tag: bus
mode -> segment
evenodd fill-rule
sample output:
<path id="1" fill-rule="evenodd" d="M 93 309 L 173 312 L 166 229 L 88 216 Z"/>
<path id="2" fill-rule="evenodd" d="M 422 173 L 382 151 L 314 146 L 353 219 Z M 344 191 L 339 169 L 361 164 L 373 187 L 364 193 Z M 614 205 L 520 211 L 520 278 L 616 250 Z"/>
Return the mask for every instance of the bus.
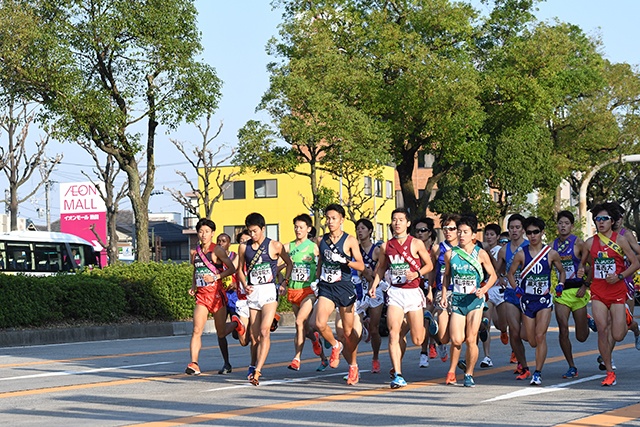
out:
<path id="1" fill-rule="evenodd" d="M 61 272 L 71 272 L 86 267 L 99 266 L 99 256 L 88 241 L 68 233 L 35 231 L 13 231 L 0 234 L 0 273 L 18 273 L 40 275 L 49 275 Z"/>

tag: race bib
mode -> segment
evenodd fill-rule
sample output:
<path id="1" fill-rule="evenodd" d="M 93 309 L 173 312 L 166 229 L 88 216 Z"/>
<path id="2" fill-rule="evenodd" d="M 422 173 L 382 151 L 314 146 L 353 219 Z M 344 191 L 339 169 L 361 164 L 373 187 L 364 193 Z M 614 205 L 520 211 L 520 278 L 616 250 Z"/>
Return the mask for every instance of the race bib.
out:
<path id="1" fill-rule="evenodd" d="M 566 279 L 572 279 L 576 277 L 575 265 L 574 264 L 571 258 L 567 260 L 562 260 L 561 262 L 566 274 Z"/>
<path id="2" fill-rule="evenodd" d="M 202 268 L 196 268 L 196 272 L 195 276 L 196 286 L 199 287 L 204 287 L 209 286 L 214 284 L 215 283 L 208 284 L 210 283 L 205 282 L 204 277 L 205 275 L 209 275 L 212 274 L 209 269 L 205 267 L 200 267 Z"/>
<path id="3" fill-rule="evenodd" d="M 306 282 L 310 281 L 311 271 L 311 265 L 304 263 L 294 263 L 293 268 L 291 276 L 291 280 L 297 282 Z"/>
<path id="4" fill-rule="evenodd" d="M 471 274 L 467 275 L 458 273 L 452 279 L 453 288 L 453 292 L 457 293 L 466 294 L 470 294 L 475 293 L 476 289 L 476 278 L 475 274 Z"/>
<path id="5" fill-rule="evenodd" d="M 341 269 L 339 264 L 323 263 L 322 268 L 320 280 L 321 280 L 327 283 L 335 283 L 340 281 L 342 277 Z"/>
<path id="6" fill-rule="evenodd" d="M 409 263 L 400 263 L 398 264 L 391 264 L 390 269 L 391 282 L 395 285 L 399 285 L 407 283 L 407 279 L 406 275 L 410 270 Z"/>
<path id="7" fill-rule="evenodd" d="M 615 258 L 596 258 L 594 261 L 594 278 L 601 279 L 606 279 L 607 275 L 614 274 L 616 269 L 615 262 Z"/>
<path id="8" fill-rule="evenodd" d="M 525 293 L 533 295 L 543 295 L 549 292 L 549 282 L 547 276 L 543 275 L 538 275 L 530 274 L 526 280 Z"/>
<path id="9" fill-rule="evenodd" d="M 250 280 L 251 284 L 258 285 L 272 283 L 274 283 L 274 279 L 270 263 L 259 263 L 261 264 L 256 264 L 250 273 Z"/>

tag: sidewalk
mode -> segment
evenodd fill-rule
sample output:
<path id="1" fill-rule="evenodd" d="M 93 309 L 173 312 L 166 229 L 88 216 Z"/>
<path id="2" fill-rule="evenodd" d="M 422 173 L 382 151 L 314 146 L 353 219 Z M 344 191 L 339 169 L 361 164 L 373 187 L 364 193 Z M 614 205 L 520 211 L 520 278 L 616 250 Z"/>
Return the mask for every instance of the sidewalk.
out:
<path id="1" fill-rule="evenodd" d="M 7 331 L 0 331 L 0 347 L 11 347 L 80 342 L 140 338 L 151 337 L 188 335 L 192 333 L 193 325 L 191 321 L 182 322 L 168 322 L 129 324 L 51 329 L 39 329 Z M 281 317 L 279 326 L 295 326 L 295 319 L 293 312 L 279 313 Z M 214 321 L 210 318 L 205 327 L 204 334 L 215 333 Z"/>

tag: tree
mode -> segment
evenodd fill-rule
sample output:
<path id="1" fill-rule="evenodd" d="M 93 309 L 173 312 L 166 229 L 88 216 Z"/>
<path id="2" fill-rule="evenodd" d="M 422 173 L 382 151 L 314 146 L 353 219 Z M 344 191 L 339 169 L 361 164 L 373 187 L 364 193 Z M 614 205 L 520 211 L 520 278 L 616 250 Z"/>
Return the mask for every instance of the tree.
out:
<path id="1" fill-rule="evenodd" d="M 41 97 L 60 134 L 72 140 L 84 139 L 115 159 L 128 178 L 128 194 L 134 211 L 139 261 L 148 261 L 150 257 L 147 214 L 149 199 L 154 186 L 156 132 L 164 125 L 173 130 L 181 121 L 194 122 L 202 113 L 216 110 L 220 93 L 220 83 L 213 68 L 195 59 L 202 49 L 196 23 L 196 10 L 192 0 L 10 0 L 2 3 L 0 14 L 0 41 L 1 72 L 22 90 L 36 93 Z M 145 152 L 145 182 L 141 179 L 136 154 Z M 18 28 L 10 25 L 21 19 Z"/>
<path id="2" fill-rule="evenodd" d="M 5 93 L 0 99 L 1 104 L 6 108 L 4 115 L 0 116 L 0 128 L 6 132 L 7 148 L 0 146 L 0 168 L 7 177 L 9 188 L 8 198 L 3 201 L 9 206 L 10 220 L 10 230 L 18 230 L 18 210 L 19 204 L 27 200 L 37 192 L 48 180 L 50 174 L 62 159 L 62 154 L 58 154 L 53 158 L 47 158 L 45 150 L 50 139 L 50 133 L 35 142 L 35 151 L 31 155 L 27 152 L 29 129 L 34 120 L 38 106 L 24 99 L 17 98 L 13 95 Z M 21 186 L 30 181 L 31 176 L 36 170 L 40 170 L 42 179 L 30 192 L 22 197 L 18 193 Z"/>
<path id="3" fill-rule="evenodd" d="M 229 161 L 234 156 L 234 149 L 229 155 L 219 160 L 215 160 L 225 147 L 221 144 L 214 151 L 210 145 L 219 135 L 223 125 L 221 124 L 213 135 L 209 136 L 211 129 L 211 116 L 207 114 L 204 127 L 200 124 L 195 124 L 202 138 L 201 146 L 192 146 L 192 157 L 186 150 L 183 142 L 174 139 L 170 140 L 192 167 L 198 177 L 196 182 L 189 178 L 186 172 L 176 171 L 189 187 L 191 193 L 196 195 L 198 202 L 194 205 L 191 198 L 179 190 L 165 187 L 163 188 L 171 193 L 173 199 L 179 203 L 191 214 L 197 217 L 212 218 L 213 207 L 223 195 L 225 187 L 237 173 L 223 174 L 219 168 L 225 162 Z M 204 191 L 198 189 L 203 187 Z"/>

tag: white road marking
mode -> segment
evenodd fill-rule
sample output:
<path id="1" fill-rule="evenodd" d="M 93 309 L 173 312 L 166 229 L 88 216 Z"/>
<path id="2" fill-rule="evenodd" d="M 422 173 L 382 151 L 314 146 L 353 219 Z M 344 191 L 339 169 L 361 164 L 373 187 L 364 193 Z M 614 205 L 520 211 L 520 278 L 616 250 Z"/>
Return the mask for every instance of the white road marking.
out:
<path id="1" fill-rule="evenodd" d="M 535 395 L 558 391 L 564 388 L 584 382 L 596 380 L 606 377 L 603 375 L 595 375 L 589 377 L 567 382 L 544 387 L 531 386 L 517 391 L 485 400 L 481 403 L 490 402 Z"/>
<path id="2" fill-rule="evenodd" d="M 0 378 L 0 381 L 16 380 L 36 378 L 49 377 L 61 376 L 78 375 L 83 375 L 102 372 L 143 367 L 162 365 L 173 363 L 174 362 L 158 362 L 154 363 L 121 366 L 106 368 L 91 369 L 84 371 L 72 371 L 50 372 L 12 377 Z"/>
<path id="3" fill-rule="evenodd" d="M 261 381 L 259 387 L 274 385 L 278 385 L 292 383 L 303 382 L 316 379 L 323 378 L 339 376 L 344 376 L 348 374 L 348 372 L 340 372 L 338 373 L 326 374 L 308 377 L 285 379 L 279 380 Z M 210 392 L 242 388 L 247 388 L 256 387 L 251 384 L 243 382 L 242 384 L 205 390 L 201 392 Z M 363 370 L 359 372 L 361 373 L 370 372 L 367 370 Z"/>

